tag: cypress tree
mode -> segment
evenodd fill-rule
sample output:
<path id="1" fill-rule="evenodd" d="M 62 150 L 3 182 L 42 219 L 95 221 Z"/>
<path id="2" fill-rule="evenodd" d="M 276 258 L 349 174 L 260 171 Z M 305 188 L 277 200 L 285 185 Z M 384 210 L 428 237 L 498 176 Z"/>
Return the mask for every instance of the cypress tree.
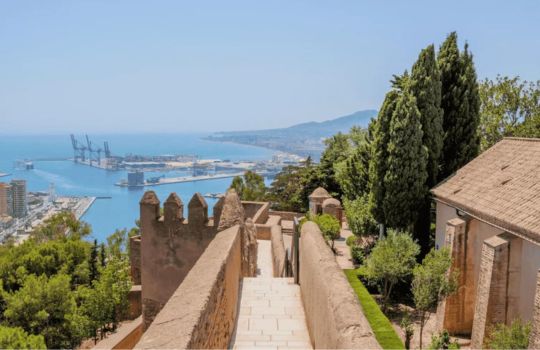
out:
<path id="1" fill-rule="evenodd" d="M 430 217 L 431 201 L 428 190 L 434 186 L 437 182 L 437 178 L 441 153 L 443 145 L 443 111 L 441 107 L 441 88 L 440 73 L 437 65 L 434 46 L 430 45 L 420 52 L 418 59 L 413 66 L 411 74 L 410 83 L 411 92 L 416 99 L 416 104 L 420 113 L 420 117 L 423 134 L 422 144 L 426 147 L 428 154 L 426 169 L 427 175 L 424 198 L 419 207 L 419 212 L 414 231 L 416 237 L 421 247 L 421 257 L 429 252 L 431 218 Z"/>
<path id="2" fill-rule="evenodd" d="M 478 128 L 480 123 L 480 97 L 476 71 L 474 65 L 472 52 L 471 54 L 467 44 L 465 44 L 464 51 L 461 57 L 463 68 L 463 75 L 462 80 L 464 85 L 463 108 L 463 113 L 466 117 L 466 122 L 464 125 L 465 130 L 464 135 L 464 142 L 468 141 L 467 146 L 463 148 L 462 158 L 462 162 L 458 164 L 458 168 L 464 165 L 474 158 L 479 154 L 480 144 L 480 137 L 478 132 Z"/>
<path id="3" fill-rule="evenodd" d="M 89 266 L 90 270 L 90 282 L 93 281 L 98 278 L 99 271 L 98 268 L 98 246 L 97 241 L 95 238 L 91 251 L 90 258 L 90 262 Z"/>
<path id="4" fill-rule="evenodd" d="M 106 256 L 105 245 L 102 243 L 100 246 L 100 263 L 103 268 L 106 266 Z"/>
<path id="5" fill-rule="evenodd" d="M 386 94 L 385 99 L 376 119 L 373 126 L 373 137 L 371 153 L 371 159 L 369 169 L 369 181 L 371 188 L 369 203 L 371 212 L 376 221 L 381 224 L 386 224 L 383 206 L 385 195 L 384 179 L 387 168 L 388 152 L 387 148 L 390 137 L 390 124 L 400 93 L 399 89 L 393 89 Z"/>
<path id="6" fill-rule="evenodd" d="M 427 167 L 428 177 L 426 183 L 429 188 L 433 187 L 436 183 L 437 179 L 439 164 L 439 160 L 443 145 L 443 111 L 441 107 L 441 86 L 440 73 L 436 62 L 434 45 L 431 45 L 420 52 L 418 59 L 412 68 L 410 82 L 411 93 L 415 96 L 418 109 L 420 113 L 423 135 L 423 143 L 426 147 L 428 151 L 428 156 Z"/>
<path id="7" fill-rule="evenodd" d="M 444 141 L 441 162 L 441 170 L 438 177 L 440 181 L 446 178 L 477 155 L 479 148 L 479 139 L 477 135 L 477 129 L 479 122 L 479 97 L 475 71 L 471 55 L 466 46 L 465 53 L 460 55 L 457 43 L 457 35 L 454 31 L 447 38 L 440 48 L 438 58 L 438 64 L 441 74 L 442 91 L 441 106 L 444 112 L 443 118 Z"/>
<path id="8" fill-rule="evenodd" d="M 384 201 L 383 206 L 386 223 L 392 228 L 407 229 L 416 221 L 418 213 L 418 207 L 425 198 L 427 173 L 426 167 L 428 155 L 423 142 L 423 136 L 420 112 L 416 105 L 416 99 L 412 94 L 409 86 L 406 86 L 397 101 L 390 124 L 390 136 L 387 150 L 388 154 L 386 173 L 384 177 Z"/>

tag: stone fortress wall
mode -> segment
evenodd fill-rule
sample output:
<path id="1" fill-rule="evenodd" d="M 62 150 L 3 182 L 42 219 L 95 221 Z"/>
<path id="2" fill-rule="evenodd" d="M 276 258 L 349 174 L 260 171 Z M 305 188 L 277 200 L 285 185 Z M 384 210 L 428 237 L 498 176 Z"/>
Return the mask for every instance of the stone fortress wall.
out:
<path id="1" fill-rule="evenodd" d="M 286 255 L 292 251 L 290 235 L 284 242 L 283 222 L 287 220 L 290 227 L 293 217 L 302 217 L 300 213 L 275 212 L 269 211 L 269 202 L 241 202 L 235 192 L 231 191 L 214 205 L 212 218 L 208 216 L 208 208 L 202 196 L 195 194 L 188 205 L 188 218 L 184 218 L 182 201 L 173 193 L 166 200 L 161 211 L 159 199 L 150 191 L 145 193 L 140 203 L 141 217 L 141 236 L 131 238 L 130 253 L 132 264 L 132 277 L 142 301 L 142 317 L 138 319 L 140 326 L 117 344 L 129 344 L 138 348 L 225 348 L 229 346 L 236 325 L 242 278 L 256 275 L 257 239 L 270 240 L 274 277 L 285 277 Z M 315 224 L 305 224 L 300 241 L 300 290 L 306 314 L 306 321 L 313 345 L 317 347 L 342 348 L 368 347 L 380 348 L 364 316 L 358 301 Z M 341 208 L 338 201 L 329 201 L 332 213 L 321 205 L 321 210 L 339 217 Z"/>

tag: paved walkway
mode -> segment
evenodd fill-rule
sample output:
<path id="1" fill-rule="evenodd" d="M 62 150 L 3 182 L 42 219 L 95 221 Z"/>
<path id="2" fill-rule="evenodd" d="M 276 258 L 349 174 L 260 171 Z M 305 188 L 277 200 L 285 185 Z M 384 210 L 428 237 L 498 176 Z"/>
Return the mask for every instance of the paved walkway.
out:
<path id="1" fill-rule="evenodd" d="M 255 348 L 276 349 L 288 349 L 293 348 L 312 349 L 300 294 L 300 287 L 294 283 L 292 278 L 272 278 L 271 250 L 270 241 L 258 240 L 258 276 L 253 278 L 243 278 L 239 313 L 235 332 L 231 344 L 234 349 L 251 349 Z"/>

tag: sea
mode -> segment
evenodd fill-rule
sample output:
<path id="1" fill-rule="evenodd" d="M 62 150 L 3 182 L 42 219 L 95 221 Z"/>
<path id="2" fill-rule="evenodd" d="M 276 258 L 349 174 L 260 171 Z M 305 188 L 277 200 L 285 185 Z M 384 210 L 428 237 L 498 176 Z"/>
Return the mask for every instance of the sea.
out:
<path id="1" fill-rule="evenodd" d="M 187 212 L 187 204 L 194 193 L 223 193 L 230 185 L 232 178 L 180 183 L 133 189 L 113 185 L 128 176 L 125 170 L 109 171 L 75 163 L 70 160 L 36 160 L 34 159 L 73 158 L 73 151 L 69 134 L 61 135 L 0 135 L 0 173 L 10 173 L 11 175 L 0 178 L 0 182 L 8 182 L 12 179 L 26 179 L 28 191 L 48 191 L 50 184 L 54 184 L 56 195 L 110 197 L 110 198 L 97 199 L 81 219 L 92 226 L 92 234 L 88 239 L 96 239 L 100 242 L 106 241 L 107 237 L 117 229 L 134 227 L 139 215 L 139 202 L 145 190 L 152 189 L 163 202 L 171 192 L 175 192 L 182 198 Z M 103 145 L 103 141 L 108 141 L 112 154 L 122 156 L 127 154 L 154 155 L 186 154 L 196 155 L 201 159 L 215 159 L 239 161 L 243 160 L 254 161 L 271 159 L 275 151 L 258 147 L 228 143 L 211 142 L 203 139 L 207 134 L 118 134 L 96 135 L 89 135 L 92 142 L 98 145 Z M 33 159 L 34 170 L 19 169 L 15 165 L 17 160 Z M 148 177 L 163 175 L 169 176 L 179 176 L 176 174 L 151 172 L 144 175 Z M 216 199 L 206 198 L 209 208 L 209 216 Z M 81 142 L 84 135 L 75 135 Z"/>

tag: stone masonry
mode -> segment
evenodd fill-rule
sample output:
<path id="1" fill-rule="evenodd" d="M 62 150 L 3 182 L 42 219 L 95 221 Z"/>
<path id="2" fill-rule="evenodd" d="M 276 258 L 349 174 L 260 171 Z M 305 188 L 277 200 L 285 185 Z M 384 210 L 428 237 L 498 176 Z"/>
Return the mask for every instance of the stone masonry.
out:
<path id="1" fill-rule="evenodd" d="M 533 316 L 531 333 L 529 340 L 529 349 L 540 349 L 540 271 L 538 271 L 537 276 L 537 282 L 535 295 Z"/>
<path id="2" fill-rule="evenodd" d="M 452 258 L 452 264 L 449 273 L 452 274 L 457 272 L 459 274 L 458 281 L 458 289 L 455 293 L 439 303 L 437 311 L 437 317 L 438 329 L 445 329 L 454 334 L 465 334 L 469 333 L 472 326 L 473 316 L 472 310 L 467 306 L 465 301 L 467 285 L 467 258 L 466 260 L 467 237 L 466 222 L 458 217 L 447 222 L 445 244 L 450 250 Z"/>
<path id="3" fill-rule="evenodd" d="M 508 267 L 509 253 L 509 238 L 504 234 L 485 239 L 482 251 L 482 259 L 480 269 L 480 274 L 479 283 L 477 291 L 475 316 L 473 326 L 471 344 L 472 348 L 482 348 L 485 333 L 489 326 L 495 323 L 505 323 L 506 319 L 506 307 Z"/>
<path id="4" fill-rule="evenodd" d="M 184 218 L 182 200 L 173 192 L 164 203 L 163 216 L 160 215 L 160 204 L 159 200 L 153 191 L 147 191 L 140 202 L 141 240 L 141 268 L 142 302 L 144 330 L 146 329 L 188 273 L 218 231 L 208 220 L 207 205 L 203 197 L 199 194 L 195 194 L 188 205 L 188 221 Z"/>

